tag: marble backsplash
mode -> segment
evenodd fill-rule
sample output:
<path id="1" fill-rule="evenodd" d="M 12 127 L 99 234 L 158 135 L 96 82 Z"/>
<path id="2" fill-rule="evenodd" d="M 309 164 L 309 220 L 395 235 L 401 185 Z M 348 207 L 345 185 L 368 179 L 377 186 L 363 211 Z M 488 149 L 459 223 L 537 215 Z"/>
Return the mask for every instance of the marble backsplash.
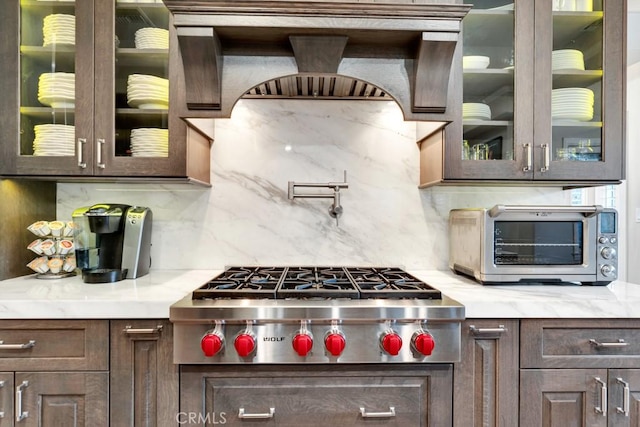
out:
<path id="1" fill-rule="evenodd" d="M 232 118 L 216 121 L 216 139 L 211 149 L 212 188 L 182 185 L 66 183 L 57 185 L 57 219 L 70 220 L 74 208 L 102 202 L 149 206 L 153 212 L 152 269 L 216 269 L 231 265 L 394 265 L 416 270 L 448 269 L 447 221 L 449 209 L 460 207 L 489 207 L 497 203 L 524 204 L 560 204 L 569 202 L 570 193 L 556 188 L 534 187 L 441 187 L 418 190 L 419 154 L 415 139 L 415 124 L 403 121 L 401 112 L 395 103 L 386 101 L 246 100 L 235 106 Z M 344 212 L 338 224 L 328 213 L 331 199 L 287 199 L 287 181 L 323 183 L 342 180 L 346 169 L 349 188 L 340 191 Z"/>

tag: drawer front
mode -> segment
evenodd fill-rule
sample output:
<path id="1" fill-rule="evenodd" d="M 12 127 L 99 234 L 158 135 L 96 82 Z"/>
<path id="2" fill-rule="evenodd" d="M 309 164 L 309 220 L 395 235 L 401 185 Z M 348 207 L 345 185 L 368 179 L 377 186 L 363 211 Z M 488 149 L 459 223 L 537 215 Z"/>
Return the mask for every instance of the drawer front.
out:
<path id="1" fill-rule="evenodd" d="M 232 426 L 245 426 L 249 423 L 262 426 L 336 426 L 340 425 L 359 426 L 412 426 L 451 425 L 452 371 L 449 367 L 432 373 L 426 370 L 417 375 L 355 375 L 344 372 L 325 377 L 311 376 L 305 377 L 284 376 L 286 369 L 269 378 L 259 377 L 239 377 L 219 376 L 212 372 L 199 373 L 183 371 L 181 375 L 181 418 L 211 425 L 217 423 Z"/>
<path id="2" fill-rule="evenodd" d="M 44 370 L 48 371 L 63 370 L 108 370 L 109 323 L 105 320 L 59 320 L 43 321 L 39 320 L 27 321 L 1 320 L 0 328 L 0 370 L 12 371 L 21 370 Z"/>
<path id="3" fill-rule="evenodd" d="M 636 321 L 608 320 L 597 321 L 569 320 L 564 321 L 552 320 L 523 320 L 521 324 L 521 368 L 625 368 L 638 367 L 640 363 L 640 322 Z"/>

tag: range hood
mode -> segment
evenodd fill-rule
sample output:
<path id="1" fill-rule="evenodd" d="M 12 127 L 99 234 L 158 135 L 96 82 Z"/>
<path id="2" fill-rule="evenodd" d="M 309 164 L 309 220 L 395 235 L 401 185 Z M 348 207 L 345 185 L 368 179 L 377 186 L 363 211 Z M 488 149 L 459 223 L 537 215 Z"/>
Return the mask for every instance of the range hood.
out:
<path id="1" fill-rule="evenodd" d="M 345 1 L 181 0 L 163 0 L 172 13 L 172 21 L 176 31 L 184 81 L 184 107 L 182 116 L 205 117 L 230 117 L 231 111 L 238 99 L 246 97 L 393 99 L 399 104 L 407 120 L 444 119 L 460 107 L 446 105 L 461 103 L 461 90 L 456 82 L 454 59 L 461 56 L 461 21 L 472 6 L 424 0 L 420 3 L 393 1 Z"/>

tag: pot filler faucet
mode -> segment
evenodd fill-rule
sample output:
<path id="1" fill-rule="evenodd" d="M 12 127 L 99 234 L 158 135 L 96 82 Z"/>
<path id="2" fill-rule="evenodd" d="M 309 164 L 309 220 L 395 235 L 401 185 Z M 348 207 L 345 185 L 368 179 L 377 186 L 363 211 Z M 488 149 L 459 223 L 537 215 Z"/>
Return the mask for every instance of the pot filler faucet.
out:
<path id="1" fill-rule="evenodd" d="M 340 189 L 347 189 L 348 187 L 346 169 L 344 172 L 344 182 L 312 183 L 297 183 L 293 181 L 288 181 L 288 199 L 293 200 L 296 198 L 332 198 L 333 202 L 328 210 L 330 216 L 336 219 L 336 225 L 339 225 L 338 220 L 343 212 L 343 208 L 340 203 Z M 314 188 L 326 188 L 333 189 L 333 194 L 319 193 L 297 194 L 295 191 L 297 187 Z"/>

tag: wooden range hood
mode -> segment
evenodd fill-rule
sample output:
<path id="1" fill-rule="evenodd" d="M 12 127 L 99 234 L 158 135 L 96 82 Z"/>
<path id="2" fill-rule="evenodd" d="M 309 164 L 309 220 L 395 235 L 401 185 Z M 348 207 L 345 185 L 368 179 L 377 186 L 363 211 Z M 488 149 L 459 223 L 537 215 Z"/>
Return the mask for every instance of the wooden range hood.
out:
<path id="1" fill-rule="evenodd" d="M 270 96 L 293 97 L 301 94 L 299 86 L 289 91 L 280 87 L 284 80 L 305 85 L 304 94 L 310 97 L 340 96 L 334 85 L 344 85 L 345 81 L 361 85 L 356 97 L 381 96 L 393 98 L 402 109 L 406 120 L 449 120 L 460 110 L 461 92 L 453 63 L 461 56 L 461 21 L 470 9 L 471 5 L 434 3 L 424 0 L 420 3 L 384 2 L 327 1 L 199 0 L 163 0 L 173 15 L 183 69 L 185 106 L 182 116 L 201 117 L 230 117 L 235 102 L 260 87 Z"/>

